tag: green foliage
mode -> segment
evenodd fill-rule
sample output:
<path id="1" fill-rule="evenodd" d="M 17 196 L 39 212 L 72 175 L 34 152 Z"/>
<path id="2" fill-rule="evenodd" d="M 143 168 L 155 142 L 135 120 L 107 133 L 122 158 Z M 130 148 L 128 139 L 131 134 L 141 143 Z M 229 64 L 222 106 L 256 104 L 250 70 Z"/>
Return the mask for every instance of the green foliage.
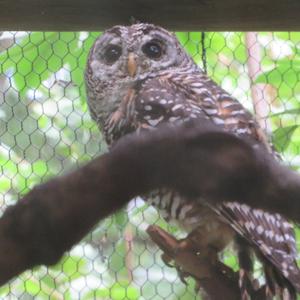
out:
<path id="1" fill-rule="evenodd" d="M 141 298 L 139 298 L 140 296 L 139 291 L 137 288 L 131 287 L 128 283 L 122 284 L 118 282 L 109 287 L 92 290 L 83 298 L 84 300 L 95 299 L 101 299 L 122 300 L 136 300 Z"/>
<path id="2" fill-rule="evenodd" d="M 296 125 L 291 125 L 293 126 L 288 126 L 276 129 L 273 133 L 272 137 L 273 139 L 273 143 L 276 149 L 278 149 L 281 151 L 283 151 L 287 149 L 292 140 L 292 137 L 294 133 L 298 128 L 300 126 Z"/>
<path id="3" fill-rule="evenodd" d="M 0 203 L 3 209 L 40 182 L 64 172 L 106 151 L 106 147 L 100 134 L 88 115 L 83 75 L 88 51 L 98 33 L 72 32 L 35 32 L 31 33 L 6 33 L 5 40 L 10 39 L 12 45 L 0 53 Z M 129 209 L 125 209 L 100 223 L 83 241 L 61 259 L 59 263 L 50 268 L 41 267 L 23 274 L 0 289 L 0 299 L 142 299 L 194 299 L 193 280 L 189 280 L 189 287 L 184 286 L 179 280 L 174 270 L 165 266 L 160 259 L 160 252 L 149 240 L 145 232 L 147 225 L 155 223 L 178 236 L 182 236 L 182 232 L 161 219 L 155 210 L 138 201 Z M 260 33 L 258 37 L 261 53 L 261 70 L 256 76 L 254 84 L 262 84 L 272 88 L 273 93 L 272 112 L 269 117 L 273 133 L 273 143 L 294 169 L 299 167 L 298 157 L 300 150 L 299 118 L 300 104 L 300 60 L 299 56 L 300 40 L 300 33 L 282 33 Z M 210 32 L 205 35 L 206 56 L 209 75 L 237 98 L 252 111 L 251 86 L 247 71 L 247 61 L 248 57 L 244 33 L 216 33 Z M 201 67 L 202 63 L 201 32 L 179 32 L 177 36 L 186 49 Z M 236 269 L 237 265 L 236 259 L 230 250 L 224 254 L 224 262 Z M 133 244 L 133 248 L 128 250 L 129 242 Z M 256 270 L 259 277 L 260 271 L 259 265 Z M 300 234 L 297 228 L 296 232 L 298 239 Z M 131 271 L 133 275 L 133 282 L 130 276 Z"/>
<path id="4" fill-rule="evenodd" d="M 22 98 L 26 97 L 30 90 L 48 89 L 43 83 L 60 70 L 64 68 L 69 71 L 72 83 L 78 87 L 83 101 L 84 99 L 84 84 L 83 75 L 86 61 L 86 57 L 88 53 L 87 49 L 92 45 L 94 39 L 92 34 L 85 38 L 84 43 L 79 32 L 36 32 L 25 36 L 12 47 L 0 55 L 0 61 L 4 62 L 1 67 L 1 73 L 13 73 L 13 86 L 19 93 Z"/>

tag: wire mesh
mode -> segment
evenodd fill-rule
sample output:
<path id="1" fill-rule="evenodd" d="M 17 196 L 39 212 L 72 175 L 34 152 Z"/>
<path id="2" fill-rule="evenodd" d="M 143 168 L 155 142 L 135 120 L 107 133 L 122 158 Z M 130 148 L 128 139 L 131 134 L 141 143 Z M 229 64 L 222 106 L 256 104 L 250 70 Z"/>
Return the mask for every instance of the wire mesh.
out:
<path id="1" fill-rule="evenodd" d="M 91 120 L 87 110 L 83 76 L 88 50 L 99 33 L 75 32 L 0 32 L 0 203 L 2 211 L 31 189 L 35 185 L 53 176 L 57 176 L 106 151 L 106 146 L 95 124 Z M 193 290 L 193 281 L 189 280 L 188 287 L 181 283 L 175 271 L 162 263 L 159 251 L 144 232 L 148 225 L 155 223 L 177 235 L 183 235 L 179 230 L 165 223 L 153 208 L 149 207 L 140 199 L 135 199 L 125 209 L 98 224 L 95 229 L 51 268 L 40 267 L 24 273 L 0 289 L 0 299 L 184 299 L 197 299 Z M 299 152 L 300 140 L 298 120 L 300 109 L 300 33 L 253 33 L 205 33 L 205 41 L 201 32 L 178 32 L 177 36 L 186 49 L 200 66 L 207 63 L 208 74 L 254 113 L 263 128 L 272 135 L 273 143 L 286 162 L 296 169 L 300 168 Z M 224 261 L 232 267 L 236 266 L 235 256 L 229 251 L 224 254 Z"/>

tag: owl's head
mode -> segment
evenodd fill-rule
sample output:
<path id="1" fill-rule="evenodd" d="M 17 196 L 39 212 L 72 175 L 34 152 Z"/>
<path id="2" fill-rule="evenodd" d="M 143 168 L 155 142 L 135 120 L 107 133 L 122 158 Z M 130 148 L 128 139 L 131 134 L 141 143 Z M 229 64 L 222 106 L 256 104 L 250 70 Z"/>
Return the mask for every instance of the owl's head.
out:
<path id="1" fill-rule="evenodd" d="M 179 67 L 191 60 L 179 43 L 175 35 L 160 27 L 154 25 L 141 23 L 130 26 L 116 26 L 104 32 L 95 42 L 89 54 L 89 67 L 93 77 L 103 81 L 120 80 L 130 82 L 146 78 L 150 73 L 154 74 L 158 71 L 169 69 L 173 67 Z"/>
<path id="2" fill-rule="evenodd" d="M 193 61 L 187 54 L 178 41 L 175 35 L 160 27 L 154 25 L 141 23 L 130 26 L 116 26 L 104 32 L 95 42 L 90 51 L 85 75 L 89 108 L 92 117 L 102 129 L 114 112 L 119 108 L 120 104 L 125 97 L 129 89 L 136 87 L 140 82 L 148 78 L 164 74 L 164 72 L 171 73 L 177 73 L 182 70 L 190 70 L 197 68 Z"/>

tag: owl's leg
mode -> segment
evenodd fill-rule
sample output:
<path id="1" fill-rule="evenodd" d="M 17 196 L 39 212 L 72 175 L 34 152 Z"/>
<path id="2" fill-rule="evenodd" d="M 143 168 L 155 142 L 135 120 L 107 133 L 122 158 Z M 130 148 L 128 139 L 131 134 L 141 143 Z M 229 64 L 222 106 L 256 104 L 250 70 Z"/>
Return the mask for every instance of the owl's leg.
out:
<path id="1" fill-rule="evenodd" d="M 175 264 L 171 264 L 171 263 L 174 259 L 167 254 L 168 253 L 163 253 L 161 256 L 161 258 L 165 264 L 169 267 L 174 268 L 176 268 L 176 270 L 181 281 L 183 283 L 186 285 L 187 285 L 187 281 L 184 279 L 190 276 L 190 274 L 186 272 L 184 272 L 182 268 L 179 266 Z"/>
<path id="2" fill-rule="evenodd" d="M 219 244 L 220 240 L 217 242 L 211 239 L 212 233 L 207 228 L 207 226 L 201 226 L 195 230 L 190 233 L 187 237 L 179 241 L 178 246 L 176 250 L 177 252 L 184 251 L 190 251 L 196 253 L 199 262 L 203 262 L 202 267 L 204 276 L 198 280 L 196 282 L 195 290 L 201 294 L 204 297 L 203 293 L 207 280 L 215 279 L 216 274 L 220 274 L 225 277 L 230 281 L 237 281 L 237 277 L 235 272 L 231 268 L 227 266 L 219 260 L 219 253 L 224 249 L 225 245 L 224 241 Z M 184 277 L 189 274 L 182 273 L 180 269 L 177 269 L 179 275 L 182 281 L 185 283 Z M 211 269 L 205 272 L 206 264 L 209 264 Z"/>
<path id="3" fill-rule="evenodd" d="M 197 237 L 193 235 L 180 241 L 158 226 L 153 225 L 148 227 L 147 231 L 151 238 L 165 254 L 163 257 L 167 259 L 167 263 L 174 260 L 174 267 L 178 270 L 179 276 L 186 274 L 193 277 L 196 281 L 196 291 L 202 294 L 203 293 L 211 299 L 240 299 L 239 295 L 238 280 L 236 274 L 232 269 L 218 261 L 214 264 L 210 263 L 209 258 L 203 254 L 211 252 L 204 249 L 198 252 L 199 248 L 192 240 Z M 216 248 L 212 247 L 214 253 L 216 252 Z M 202 299 L 208 299 L 207 297 Z"/>
<path id="4" fill-rule="evenodd" d="M 228 272 L 222 268 L 223 264 L 218 264 L 218 255 L 219 249 L 208 243 L 207 237 L 209 233 L 205 229 L 200 227 L 188 234 L 186 238 L 180 239 L 174 251 L 175 253 L 186 252 L 190 252 L 195 253 L 200 261 L 207 262 L 213 266 L 215 266 L 220 269 L 220 272 L 224 273 Z M 185 278 L 191 275 L 182 271 L 184 270 L 175 266 L 177 270 L 179 276 L 182 282 L 186 284 Z M 201 288 L 200 281 L 197 281 L 198 285 L 196 288 L 197 292 Z M 205 276 L 209 276 L 209 272 L 204 272 Z M 203 264 L 203 269 L 207 268 Z"/>
<path id="5" fill-rule="evenodd" d="M 201 280 L 203 278 L 211 278 L 211 257 L 216 257 L 216 254 L 208 256 L 209 251 L 205 248 L 201 249 L 198 246 L 193 240 L 191 235 L 190 235 L 184 239 L 180 240 L 175 239 L 175 238 L 163 229 L 153 225 L 146 230 L 152 239 L 163 251 L 162 259 L 167 265 L 171 267 L 175 267 L 181 280 L 186 284 L 185 278 L 192 274 L 185 272 L 181 265 L 189 265 L 190 262 L 188 258 L 189 256 L 193 256 L 193 259 L 197 258 L 197 278 Z M 194 265 L 187 267 L 193 269 Z M 174 264 L 170 264 L 171 260 Z"/>
<path id="6" fill-rule="evenodd" d="M 242 300 L 246 300 L 251 299 L 251 294 L 255 287 L 254 288 L 255 283 L 253 280 L 252 276 L 253 272 L 253 268 L 252 251 L 248 243 L 242 238 L 238 236 L 235 239 L 235 243 L 237 250 L 238 259 L 239 265 L 239 285 L 241 293 L 241 298 Z"/>
<path id="7" fill-rule="evenodd" d="M 192 251 L 190 252 L 196 253 L 200 255 L 199 249 L 195 248 L 195 246 L 193 242 L 189 239 L 189 235 L 185 238 L 177 241 L 177 245 L 173 247 L 173 253 L 175 256 L 183 252 L 187 252 Z M 178 275 L 182 283 L 187 284 L 187 283 L 185 279 L 191 275 L 188 273 L 183 271 L 183 269 L 175 263 L 176 264 L 171 264 L 171 262 L 175 260 L 168 253 L 164 252 L 161 256 L 162 259 L 165 264 L 170 267 L 175 268 L 176 268 Z"/>
<path id="8" fill-rule="evenodd" d="M 267 264 L 264 263 L 263 265 L 266 284 L 265 293 L 266 299 L 273 299 L 273 298 L 276 294 L 276 281 L 274 275 L 275 275 L 272 267 Z"/>

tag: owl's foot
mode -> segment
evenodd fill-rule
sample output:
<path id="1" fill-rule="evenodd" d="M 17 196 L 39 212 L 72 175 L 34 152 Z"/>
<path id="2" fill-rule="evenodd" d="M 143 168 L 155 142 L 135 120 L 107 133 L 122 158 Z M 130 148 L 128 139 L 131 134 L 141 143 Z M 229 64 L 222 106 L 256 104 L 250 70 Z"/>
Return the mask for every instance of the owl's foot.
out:
<path id="1" fill-rule="evenodd" d="M 185 279 L 187 276 L 191 276 L 195 277 L 194 273 L 197 274 L 197 279 L 209 278 L 214 275 L 212 275 L 212 267 L 210 259 L 201 255 L 201 252 L 197 251 L 194 247 L 194 243 L 187 238 L 182 240 L 178 240 L 161 228 L 157 226 L 149 226 L 147 231 L 151 238 L 163 251 L 162 259 L 168 266 L 176 268 L 182 281 L 186 283 Z"/>
<path id="2" fill-rule="evenodd" d="M 176 267 L 177 273 L 180 279 L 183 284 L 187 285 L 188 283 L 185 279 L 192 276 L 191 275 L 191 274 L 182 270 L 181 267 L 178 267 L 177 269 Z"/>
<path id="3" fill-rule="evenodd" d="M 161 258 L 165 265 L 166 265 L 171 268 L 172 268 L 175 266 L 172 264 L 171 263 L 173 260 L 174 259 L 165 253 L 162 253 L 164 254 L 161 254 Z"/>
<path id="4" fill-rule="evenodd" d="M 239 285 L 241 292 L 241 299 L 244 300 L 250 300 L 251 298 L 251 292 L 253 289 L 252 280 L 250 279 L 250 275 L 244 269 L 240 269 L 239 272 Z"/>
<path id="5" fill-rule="evenodd" d="M 171 264 L 170 262 L 174 261 L 174 259 L 166 254 L 167 253 L 163 253 L 161 256 L 162 260 L 165 264 L 166 265 L 171 268 L 175 268 L 180 279 L 183 284 L 187 285 L 187 281 L 184 279 L 186 278 L 190 276 L 191 276 L 191 274 L 187 272 L 184 271 L 180 265 L 176 264 L 177 263 Z"/>
<path id="6" fill-rule="evenodd" d="M 189 276 L 193 277 L 196 281 L 196 287 L 197 291 L 203 291 L 213 299 L 240 299 L 240 290 L 238 286 L 238 277 L 232 269 L 218 261 L 213 264 L 207 256 L 203 256 L 204 251 L 199 253 L 193 249 L 193 242 L 192 244 L 188 241 L 189 237 L 183 240 L 178 240 L 160 227 L 152 225 L 148 227 L 147 231 L 151 238 L 164 253 L 162 256 L 163 261 L 169 266 L 174 267 L 177 269 L 179 276 L 183 283 L 187 283 L 185 279 Z M 254 298 L 257 299 L 265 299 L 263 298 Z"/>

